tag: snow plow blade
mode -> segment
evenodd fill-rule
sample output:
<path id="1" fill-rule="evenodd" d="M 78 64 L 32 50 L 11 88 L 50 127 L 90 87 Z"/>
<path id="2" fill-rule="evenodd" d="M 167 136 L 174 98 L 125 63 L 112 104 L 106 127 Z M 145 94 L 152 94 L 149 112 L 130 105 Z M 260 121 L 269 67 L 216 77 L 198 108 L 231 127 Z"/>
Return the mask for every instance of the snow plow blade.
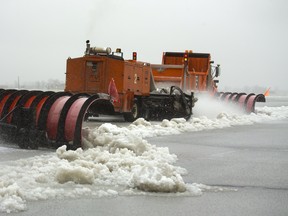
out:
<path id="1" fill-rule="evenodd" d="M 221 100 L 234 103 L 239 105 L 246 113 L 250 113 L 255 111 L 255 106 L 256 102 L 266 102 L 265 96 L 262 94 L 257 94 L 257 95 L 253 93 L 249 94 L 243 93 L 239 93 L 223 92 L 219 92 L 221 93 L 217 93 L 215 96 L 220 98 L 220 100 Z"/>
<path id="2" fill-rule="evenodd" d="M 82 123 L 84 118 L 88 110 L 92 108 L 93 113 L 97 113 L 97 109 L 103 109 L 103 103 L 106 107 L 110 102 L 106 94 L 96 94 L 90 95 L 85 93 L 75 94 L 73 95 L 68 92 L 50 92 L 19 90 L 0 90 L 0 133 L 2 138 L 17 142 L 21 148 L 27 148 L 36 149 L 40 146 L 47 147 L 58 147 L 65 144 L 68 148 L 73 149 L 81 147 L 82 139 L 81 141 Z"/>

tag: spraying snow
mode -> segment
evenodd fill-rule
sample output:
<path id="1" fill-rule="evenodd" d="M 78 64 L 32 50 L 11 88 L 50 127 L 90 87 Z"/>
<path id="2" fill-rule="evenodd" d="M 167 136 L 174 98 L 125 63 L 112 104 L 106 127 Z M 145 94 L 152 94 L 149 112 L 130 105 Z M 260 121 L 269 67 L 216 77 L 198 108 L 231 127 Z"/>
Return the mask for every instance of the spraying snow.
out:
<path id="1" fill-rule="evenodd" d="M 4 164 L 0 164 L 0 212 L 15 212 L 27 210 L 27 201 L 36 200 L 72 198 L 87 196 L 92 196 L 96 197 L 126 195 L 145 194 L 153 192 L 162 193 L 175 193 L 175 195 L 195 196 L 200 195 L 207 190 L 220 191 L 224 188 L 211 187 L 200 184 L 186 184 L 181 177 L 187 173 L 186 169 L 176 165 L 177 156 L 170 153 L 168 148 L 152 145 L 144 138 L 204 130 L 251 124 L 266 121 L 288 118 L 288 106 L 257 108 L 256 113 L 246 114 L 239 113 L 237 109 L 226 109 L 223 113 L 223 106 L 219 105 L 217 101 L 210 104 L 201 98 L 195 109 L 195 115 L 190 120 L 180 119 L 164 120 L 160 122 L 148 122 L 143 119 L 139 119 L 126 127 L 120 127 L 106 122 L 97 128 L 84 128 L 84 144 L 85 150 L 67 151 L 66 146 L 62 146 L 54 152 L 11 162 Z M 1 147 L 0 153 L 7 152 L 9 148 Z"/>
<path id="2" fill-rule="evenodd" d="M 199 93 L 195 96 L 198 98 L 196 105 L 193 110 L 193 116 L 205 116 L 209 118 L 216 118 L 219 114 L 224 112 L 228 114 L 235 114 L 239 115 L 244 114 L 244 112 L 242 108 L 237 104 L 233 103 L 232 101 L 228 101 L 226 102 L 212 96 L 208 93 L 202 92 L 204 93 Z"/>

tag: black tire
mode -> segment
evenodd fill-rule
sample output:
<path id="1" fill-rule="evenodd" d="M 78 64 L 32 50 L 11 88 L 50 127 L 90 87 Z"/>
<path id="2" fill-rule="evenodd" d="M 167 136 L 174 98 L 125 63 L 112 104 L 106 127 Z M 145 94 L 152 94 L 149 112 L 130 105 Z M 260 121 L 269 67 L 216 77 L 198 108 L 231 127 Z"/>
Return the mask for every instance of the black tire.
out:
<path id="1" fill-rule="evenodd" d="M 32 131 L 32 129 L 29 134 L 29 146 L 30 148 L 36 150 L 34 149 L 38 149 L 38 139 L 36 131 Z"/>
<path id="2" fill-rule="evenodd" d="M 29 147 L 29 138 L 23 136 L 23 137 L 18 140 L 17 143 L 18 141 L 18 146 L 22 149 L 28 149 Z"/>
<path id="3" fill-rule="evenodd" d="M 128 122 L 132 122 L 136 120 L 136 119 L 140 117 L 140 107 L 138 103 L 134 103 L 133 107 L 132 108 L 131 112 L 125 113 L 123 114 L 124 118 L 124 120 Z"/>

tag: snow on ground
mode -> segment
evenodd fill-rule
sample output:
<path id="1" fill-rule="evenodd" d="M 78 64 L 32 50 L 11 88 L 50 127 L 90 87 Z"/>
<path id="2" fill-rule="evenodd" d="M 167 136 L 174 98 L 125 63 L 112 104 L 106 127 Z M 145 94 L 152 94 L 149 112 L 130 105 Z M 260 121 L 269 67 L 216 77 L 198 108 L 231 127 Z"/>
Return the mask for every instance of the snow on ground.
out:
<path id="1" fill-rule="evenodd" d="M 176 165 L 177 156 L 170 153 L 168 148 L 151 145 L 145 138 L 211 129 L 223 128 L 238 125 L 245 125 L 267 121 L 288 118 L 288 107 L 258 107 L 256 113 L 246 114 L 241 113 L 237 108 L 228 108 L 215 102 L 211 105 L 203 99 L 195 108 L 194 116 L 189 120 L 180 119 L 164 120 L 160 122 L 148 122 L 140 118 L 125 128 L 109 123 L 105 123 L 94 129 L 87 128 L 83 129 L 85 150 L 68 151 L 64 145 L 54 152 L 15 161 L 0 165 L 0 212 L 15 212 L 27 210 L 27 201 L 51 199 L 76 198 L 86 196 L 100 197 L 109 196 L 147 194 L 157 192 L 157 194 L 172 193 L 178 196 L 200 196 L 204 190 L 220 191 L 224 188 L 211 187 L 200 184 L 186 184 L 181 177 L 187 173 L 186 169 Z M 7 151 L 6 147 L 1 147 L 0 152 Z"/>

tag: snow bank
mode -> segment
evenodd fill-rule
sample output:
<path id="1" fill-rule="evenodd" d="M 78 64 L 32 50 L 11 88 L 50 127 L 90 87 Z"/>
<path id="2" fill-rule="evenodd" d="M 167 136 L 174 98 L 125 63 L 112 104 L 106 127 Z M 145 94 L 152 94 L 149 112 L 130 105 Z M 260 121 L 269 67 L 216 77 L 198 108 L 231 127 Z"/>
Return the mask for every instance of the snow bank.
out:
<path id="1" fill-rule="evenodd" d="M 133 151 L 137 154 L 141 154 L 145 149 L 145 145 L 138 140 L 151 137 L 178 134 L 185 132 L 191 132 L 205 130 L 225 128 L 240 125 L 250 125 L 256 123 L 267 122 L 273 120 L 279 120 L 288 118 L 288 106 L 276 107 L 269 107 L 265 106 L 256 108 L 255 113 L 247 114 L 239 114 L 237 108 L 235 113 L 231 110 L 230 112 L 220 112 L 213 118 L 208 118 L 205 114 L 201 115 L 199 113 L 187 121 L 182 118 L 178 118 L 170 120 L 164 120 L 161 122 L 155 122 L 151 123 L 146 121 L 142 118 L 138 119 L 127 127 L 122 128 L 112 124 L 106 123 L 97 128 L 93 129 L 85 128 L 85 134 L 87 134 L 85 142 L 85 146 L 89 148 L 103 145 L 103 143 L 109 142 L 108 146 L 112 149 L 120 147 L 127 148 Z M 137 145 L 131 145 L 131 143 L 137 143 Z M 111 139 L 111 135 L 113 135 L 114 139 Z"/>
<path id="2" fill-rule="evenodd" d="M 151 192 L 166 193 L 171 192 L 176 193 L 185 192 L 187 187 L 182 178 L 182 175 L 186 174 L 186 170 L 174 165 L 177 160 L 176 155 L 170 153 L 168 148 L 158 148 L 139 137 L 131 132 L 126 128 L 120 128 L 111 124 L 104 124 L 90 134 L 90 138 L 86 142 L 97 147 L 87 149 L 87 150 L 78 149 L 75 151 L 67 150 L 65 146 L 58 148 L 55 153 L 33 157 L 26 159 L 16 161 L 7 165 L 0 165 L 0 212 L 13 212 L 22 211 L 27 209 L 26 201 L 37 200 L 71 198 L 86 196 L 94 196 L 98 197 L 107 196 L 115 196 L 119 194 L 136 194 L 146 192 Z M 187 190 L 187 194 L 194 195 L 199 195 L 201 190 L 194 189 L 194 191 Z"/>

